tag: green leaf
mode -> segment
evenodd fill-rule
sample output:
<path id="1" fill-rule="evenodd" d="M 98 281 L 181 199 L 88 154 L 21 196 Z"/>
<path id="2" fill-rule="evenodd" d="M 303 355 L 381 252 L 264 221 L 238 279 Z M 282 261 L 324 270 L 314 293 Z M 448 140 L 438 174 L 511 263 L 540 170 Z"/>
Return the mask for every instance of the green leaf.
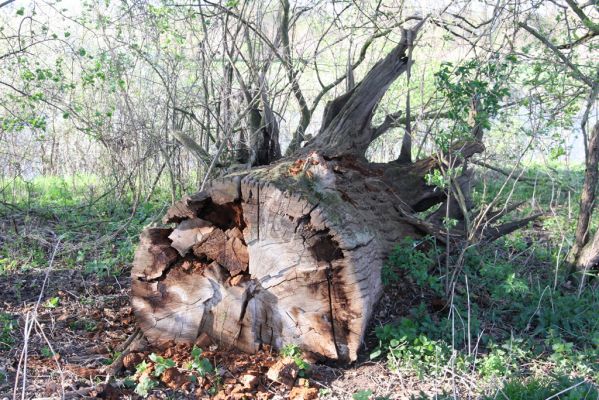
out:
<path id="1" fill-rule="evenodd" d="M 194 358 L 196 358 L 200 357 L 202 353 L 202 349 L 196 346 L 194 346 L 191 352 L 191 356 Z"/>
<path id="2" fill-rule="evenodd" d="M 48 346 L 44 346 L 41 350 L 42 357 L 49 358 L 53 356 L 53 352 L 52 351 Z"/>
<path id="3" fill-rule="evenodd" d="M 146 397 L 149 393 L 150 389 L 151 390 L 158 385 L 158 383 L 154 381 L 147 376 L 142 376 L 139 380 L 139 382 L 136 387 L 135 389 L 135 393 L 141 396 Z"/>
<path id="4" fill-rule="evenodd" d="M 371 351 L 370 358 L 372 360 L 381 356 L 382 352 L 383 351 L 379 348 L 377 348 L 377 349 L 372 352 Z"/>
<path id="5" fill-rule="evenodd" d="M 22 16 L 24 15 L 24 7 L 22 7 L 18 9 L 16 13 L 17 15 Z"/>
<path id="6" fill-rule="evenodd" d="M 136 365 L 136 372 L 137 374 L 141 374 L 147 370 L 149 366 L 149 365 L 145 360 L 140 363 Z"/>
<path id="7" fill-rule="evenodd" d="M 48 299 L 48 300 L 45 305 L 46 308 L 55 308 L 59 305 L 60 299 L 59 297 L 55 297 Z"/>
<path id="8" fill-rule="evenodd" d="M 352 398 L 354 399 L 352 400 L 368 400 L 373 393 L 372 390 L 368 390 L 360 390 L 353 394 Z"/>

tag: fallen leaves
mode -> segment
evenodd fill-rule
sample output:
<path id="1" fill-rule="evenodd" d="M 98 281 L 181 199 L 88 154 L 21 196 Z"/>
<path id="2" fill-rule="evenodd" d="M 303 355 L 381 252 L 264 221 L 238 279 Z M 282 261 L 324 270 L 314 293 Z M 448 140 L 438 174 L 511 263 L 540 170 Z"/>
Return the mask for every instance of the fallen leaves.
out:
<path id="1" fill-rule="evenodd" d="M 187 375 L 181 372 L 177 368 L 169 368 L 165 370 L 162 374 L 160 378 L 163 383 L 168 387 L 172 389 L 177 389 L 181 388 L 184 384 L 189 384 L 190 382 Z"/>
<path id="2" fill-rule="evenodd" d="M 318 398 L 318 389 L 314 388 L 302 386 L 297 386 L 292 388 L 289 395 L 289 400 L 313 400 Z"/>
<path id="3" fill-rule="evenodd" d="M 299 368 L 293 358 L 289 357 L 285 357 L 285 358 L 278 360 L 274 365 L 270 367 L 267 373 L 267 378 L 275 382 L 281 383 L 289 388 L 293 387 L 294 383 L 298 376 L 299 372 Z"/>

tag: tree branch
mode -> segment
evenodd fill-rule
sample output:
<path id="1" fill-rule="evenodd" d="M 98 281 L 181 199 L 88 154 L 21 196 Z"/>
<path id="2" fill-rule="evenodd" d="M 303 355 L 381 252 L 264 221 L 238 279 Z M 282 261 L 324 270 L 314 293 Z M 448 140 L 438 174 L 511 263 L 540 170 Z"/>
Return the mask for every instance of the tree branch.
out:
<path id="1" fill-rule="evenodd" d="M 16 0 L 7 0 L 1 3 L 0 4 L 0 8 L 1 8 L 10 4 Z"/>
<path id="2" fill-rule="evenodd" d="M 582 44 L 587 41 L 599 35 L 599 32 L 591 31 L 589 31 L 589 32 L 578 39 L 572 42 L 566 43 L 555 47 L 558 49 L 571 49 L 578 45 Z"/>
<path id="3" fill-rule="evenodd" d="M 530 33 L 540 41 L 547 47 L 571 69 L 577 79 L 583 82 L 589 86 L 593 88 L 594 82 L 585 75 L 552 43 L 549 40 L 534 29 L 525 23 L 521 22 L 518 25 Z"/>
<path id="4" fill-rule="evenodd" d="M 362 154 L 371 141 L 372 135 L 371 121 L 374 109 L 389 87 L 408 67 L 409 62 L 407 55 L 409 47 L 408 36 L 415 37 L 426 20 L 425 17 L 411 29 L 403 32 L 402 37 L 398 45 L 372 68 L 361 82 L 354 88 L 353 92 L 347 101 L 331 121 L 326 130 L 322 132 L 307 146 L 307 150 L 321 149 L 332 151 L 331 156 L 345 154 Z"/>
<path id="5" fill-rule="evenodd" d="M 599 25 L 592 22 L 592 21 L 584 12 L 578 5 L 574 0 L 565 0 L 566 2 L 577 16 L 578 16 L 585 26 L 587 28 L 596 34 L 599 33 Z"/>

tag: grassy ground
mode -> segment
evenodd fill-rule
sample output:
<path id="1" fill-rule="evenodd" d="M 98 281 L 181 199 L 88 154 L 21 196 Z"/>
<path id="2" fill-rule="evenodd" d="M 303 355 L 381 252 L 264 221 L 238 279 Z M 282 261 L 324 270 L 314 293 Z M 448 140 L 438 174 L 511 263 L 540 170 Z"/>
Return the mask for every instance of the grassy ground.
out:
<path id="1" fill-rule="evenodd" d="M 440 258 L 428 241 L 400 243 L 383 271 L 387 289 L 374 317 L 360 360 L 352 366 L 314 365 L 306 372 L 308 385 L 317 389 L 320 397 L 344 399 L 395 398 L 435 399 L 452 398 L 511 399 L 599 399 L 596 384 L 599 380 L 599 295 L 596 278 L 582 289 L 566 280 L 565 254 L 571 240 L 577 209 L 575 194 L 580 185 L 581 172 L 531 167 L 526 172 L 527 183 L 507 184 L 500 195 L 513 202 L 524 201 L 517 212 L 524 215 L 541 208 L 546 214 L 541 220 L 493 244 L 468 249 L 461 260 Z M 68 179 L 46 178 L 27 183 L 4 183 L 0 201 L 0 395 L 11 396 L 23 345 L 28 344 L 27 392 L 32 398 L 57 395 L 63 382 L 67 392 L 92 395 L 104 377 L 106 367 L 119 355 L 117 348 L 136 329 L 129 304 L 129 269 L 138 235 L 143 226 L 156 222 L 169 204 L 168 196 L 157 194 L 152 202 L 135 205 L 130 196 L 117 196 L 99 182 L 86 176 Z M 210 348 L 200 354 L 191 348 L 182 347 L 165 351 L 150 349 L 143 353 L 137 367 L 118 375 L 117 397 L 136 397 L 146 389 L 157 398 L 194 398 L 229 390 L 244 373 L 261 373 L 279 357 L 267 352 L 254 358 Z M 486 172 L 481 175 L 474 195 L 477 203 L 487 202 L 501 191 L 502 175 Z M 168 380 L 155 374 L 173 361 L 191 382 L 173 391 Z M 262 380 L 258 391 L 268 397 L 286 398 L 289 393 L 284 387 Z M 28 338 L 27 314 L 31 317 L 41 292 L 36 321 Z M 461 266 L 447 293 L 444 289 L 456 265 Z M 52 270 L 45 280 L 53 254 Z"/>

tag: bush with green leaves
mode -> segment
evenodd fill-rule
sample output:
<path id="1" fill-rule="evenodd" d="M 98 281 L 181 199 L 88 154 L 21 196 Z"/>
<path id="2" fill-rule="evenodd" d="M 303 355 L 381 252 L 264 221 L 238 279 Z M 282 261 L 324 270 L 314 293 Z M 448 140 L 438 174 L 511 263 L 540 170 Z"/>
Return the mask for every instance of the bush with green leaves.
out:
<path id="1" fill-rule="evenodd" d="M 379 340 L 379 345 L 370 353 L 370 358 L 375 359 L 386 353 L 388 367 L 393 371 L 397 371 L 401 369 L 412 369 L 420 374 L 427 373 L 436 373 L 442 371 L 443 367 L 449 358 L 450 352 L 449 346 L 442 340 L 434 340 L 421 333 L 419 327 L 413 320 L 406 318 L 402 318 L 398 324 L 394 325 L 389 324 L 376 328 L 376 335 Z"/>
<path id="2" fill-rule="evenodd" d="M 513 379 L 504 384 L 502 388 L 494 391 L 492 395 L 484 397 L 483 400 L 492 400 L 500 398 L 506 398 L 512 400 L 545 400 L 549 398 L 563 400 L 599 400 L 599 392 L 597 386 L 589 382 L 578 379 L 576 380 L 563 376 L 555 378 L 535 379 Z"/>
<path id="3" fill-rule="evenodd" d="M 439 93 L 446 102 L 447 118 L 453 121 L 449 129 L 443 129 L 434 136 L 435 141 L 441 150 L 447 150 L 452 143 L 461 140 L 470 140 L 472 133 L 472 129 L 475 124 L 487 129 L 491 128 L 491 119 L 501 111 L 501 102 L 509 93 L 508 84 L 512 79 L 511 74 L 513 67 L 518 61 L 516 56 L 510 54 L 502 59 L 498 58 L 485 61 L 484 67 L 478 60 L 470 60 L 460 65 L 455 65 L 450 62 L 442 63 L 439 69 L 435 74 L 435 85 Z M 477 112 L 473 115 L 471 111 L 474 100 L 477 104 Z"/>
<path id="4" fill-rule="evenodd" d="M 514 339 L 498 344 L 492 342 L 487 344 L 487 353 L 479 355 L 476 364 L 476 369 L 481 376 L 485 378 L 493 378 L 510 376 L 518 370 L 518 364 L 525 361 L 531 354 L 528 344 L 521 339 Z"/>
<path id="5" fill-rule="evenodd" d="M 399 281 L 402 275 L 406 276 L 414 282 L 419 288 L 428 288 L 439 293 L 442 291 L 442 286 L 438 277 L 430 273 L 430 269 L 435 267 L 435 259 L 433 255 L 434 250 L 426 251 L 419 250 L 419 246 L 425 244 L 430 245 L 432 242 L 429 237 L 422 240 L 415 240 L 407 236 L 393 249 L 382 269 L 382 282 L 387 285 L 395 283 Z"/>

